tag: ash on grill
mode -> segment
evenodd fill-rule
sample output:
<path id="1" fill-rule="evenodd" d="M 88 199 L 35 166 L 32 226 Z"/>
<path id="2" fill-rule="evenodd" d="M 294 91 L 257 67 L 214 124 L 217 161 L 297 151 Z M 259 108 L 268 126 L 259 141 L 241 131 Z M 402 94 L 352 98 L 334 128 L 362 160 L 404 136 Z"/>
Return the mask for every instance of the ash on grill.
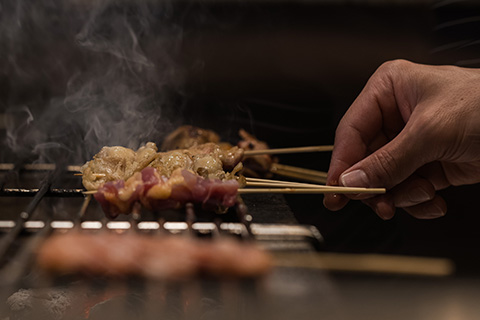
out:
<path id="1" fill-rule="evenodd" d="M 254 241 L 268 250 L 313 250 L 321 244 L 321 237 L 314 227 L 288 224 L 253 223 L 253 218 L 247 211 L 247 205 L 240 204 L 224 216 L 195 210 L 192 206 L 187 206 L 185 212 L 171 211 L 156 213 L 137 210 L 134 214 L 120 217 L 117 221 L 107 221 L 98 205 L 83 194 L 73 173 L 79 167 L 73 166 L 62 168 L 50 164 L 28 165 L 0 164 L 2 172 L 0 183 L 0 199 L 8 209 L 0 223 L 0 229 L 3 234 L 0 240 L 0 262 L 2 267 L 0 271 L 1 299 L 6 302 L 2 315 L 11 319 L 95 319 L 106 318 L 129 319 L 138 318 L 151 319 L 242 319 L 247 313 L 250 318 L 266 318 L 262 311 L 261 298 L 264 292 L 263 279 L 222 280 L 206 277 L 197 278 L 188 282 L 150 281 L 134 276 L 115 280 L 95 277 L 86 279 L 67 277 L 48 277 L 32 266 L 35 249 L 53 233 L 78 231 L 82 233 L 101 232 L 147 234 L 154 237 L 158 234 L 210 238 L 221 241 L 223 237 L 234 237 L 241 241 Z M 258 198 L 253 200 L 253 207 L 258 207 Z M 39 181 L 43 181 L 37 187 L 33 181 Z"/>

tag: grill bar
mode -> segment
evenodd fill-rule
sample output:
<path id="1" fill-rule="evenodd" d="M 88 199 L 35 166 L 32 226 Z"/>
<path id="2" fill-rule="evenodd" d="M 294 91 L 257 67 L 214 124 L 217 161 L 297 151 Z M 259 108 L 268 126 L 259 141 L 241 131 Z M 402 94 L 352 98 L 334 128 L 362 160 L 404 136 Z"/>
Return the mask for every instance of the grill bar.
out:
<path id="1" fill-rule="evenodd" d="M 84 197 L 84 189 L 73 189 L 51 188 L 53 189 L 48 189 L 44 191 L 41 197 Z M 0 191 L 0 196 L 9 197 L 33 197 L 37 195 L 41 190 L 36 188 L 31 189 L 17 188 L 5 188 Z"/>
<path id="2" fill-rule="evenodd" d="M 253 238 L 253 234 L 251 229 L 251 225 L 252 217 L 248 212 L 248 208 L 247 207 L 243 202 L 244 201 L 239 201 L 239 203 L 236 207 L 236 212 L 240 222 L 242 224 L 245 226 L 245 233 L 241 235 L 243 235 L 243 237 L 248 238 Z"/>
<path id="3" fill-rule="evenodd" d="M 188 235 L 194 237 L 195 235 L 194 229 L 193 228 L 193 224 L 195 221 L 196 220 L 194 208 L 192 203 L 187 203 L 185 207 L 186 218 L 185 216 L 187 227 Z"/>
<path id="4" fill-rule="evenodd" d="M 21 166 L 12 164 L 10 169 L 8 169 L 8 172 L 4 175 L 0 181 L 0 188 L 3 189 L 7 181 L 8 181 L 14 177 L 16 175 L 17 175 L 20 170 L 20 167 Z"/>
<path id="5" fill-rule="evenodd" d="M 264 240 L 277 239 L 283 240 L 288 239 L 307 239 L 317 244 L 322 243 L 321 234 L 307 226 L 289 225 L 280 225 L 252 224 L 252 216 L 248 213 L 248 209 L 241 199 L 236 207 L 238 222 L 234 223 L 222 222 L 209 223 L 197 222 L 192 204 L 187 204 L 185 211 L 185 221 L 167 222 L 156 213 L 157 221 L 147 221 L 141 220 L 140 209 L 136 208 L 128 221 L 109 221 L 105 219 L 93 221 L 84 221 L 84 217 L 91 199 L 91 195 L 85 196 L 82 189 L 50 188 L 50 182 L 53 172 L 47 176 L 39 189 L 13 188 L 0 190 L 0 196 L 23 197 L 33 197 L 27 208 L 20 215 L 18 221 L 8 220 L 0 220 L 0 230 L 9 231 L 0 243 L 0 257 L 4 256 L 10 245 L 18 236 L 22 230 L 29 232 L 36 232 L 48 225 L 54 230 L 67 230 L 76 227 L 82 230 L 96 230 L 104 228 L 110 230 L 125 230 L 134 228 L 141 232 L 156 230 L 160 232 L 178 233 L 189 232 L 193 234 L 198 233 L 212 235 L 215 229 L 247 239 L 260 239 Z M 44 197 L 58 197 L 63 198 L 84 197 L 84 201 L 77 215 L 72 221 L 64 220 L 53 220 L 48 222 L 40 220 L 31 220 L 30 215 Z M 30 170 L 56 170 L 56 165 L 24 165 Z M 10 169 L 10 165 L 0 164 L 0 169 Z M 69 170 L 78 170 L 79 166 L 68 166 Z"/>
<path id="6" fill-rule="evenodd" d="M 79 225 L 83 220 L 87 209 L 92 197 L 91 195 L 87 195 L 84 200 L 80 209 L 74 221 L 75 225 Z"/>
<path id="7" fill-rule="evenodd" d="M 51 224 L 47 223 L 35 236 L 29 238 L 25 244 L 21 246 L 14 259 L 1 270 L 0 275 L 0 282 L 4 285 L 12 285 L 18 283 L 26 274 L 34 258 L 33 255 L 36 247 L 51 233 L 53 228 Z"/>
<path id="8" fill-rule="evenodd" d="M 49 171 L 38 189 L 16 188 L 0 188 L 0 197 L 31 197 L 32 199 L 16 220 L 0 220 L 0 234 L 4 235 L 0 240 L 0 257 L 5 264 L 0 273 L 0 281 L 14 291 L 22 287 L 32 287 L 71 284 L 73 279 L 32 278 L 31 274 L 35 275 L 36 269 L 31 267 L 36 248 L 53 233 L 74 231 L 85 232 L 89 231 L 150 234 L 157 236 L 172 234 L 189 237 L 210 237 L 212 241 L 222 241 L 223 237 L 235 237 L 248 241 L 257 240 L 259 245 L 269 250 L 280 250 L 303 249 L 312 250 L 323 240 L 311 231 L 310 226 L 252 223 L 252 218 L 246 206 L 241 200 L 236 207 L 236 215 L 229 213 L 230 219 L 220 215 L 210 222 L 200 222 L 194 208 L 193 204 L 187 204 L 181 220 L 168 221 L 169 215 L 156 212 L 142 213 L 140 206 L 135 206 L 133 211 L 126 220 L 109 221 L 103 214 L 97 221 L 86 215 L 91 203 L 92 195 L 85 196 L 82 189 L 52 188 L 52 179 L 57 176 L 58 167 L 53 165 L 24 165 L 19 172 L 30 171 Z M 147 303 L 149 291 L 146 286 L 150 285 L 145 279 L 127 278 L 123 285 L 126 291 L 123 301 L 123 307 L 128 307 L 129 312 L 116 311 L 119 319 L 130 319 L 133 313 L 139 316 L 148 315 L 153 306 L 163 308 L 163 312 L 172 310 L 172 306 L 165 301 L 166 305 Z M 34 211 L 43 199 L 48 197 L 57 198 L 84 198 L 78 209 L 76 206 L 71 216 L 65 220 L 53 218 L 53 210 L 45 220 L 32 219 Z M 181 314 L 184 310 L 180 310 L 188 305 L 188 318 L 192 318 L 204 308 L 200 302 L 204 293 L 199 283 L 194 284 L 180 285 L 177 306 Z M 258 293 L 256 283 L 251 281 L 235 289 L 247 293 L 251 298 L 242 302 L 253 306 Z M 86 290 L 100 294 L 93 282 L 85 282 Z M 218 304 L 223 305 L 225 296 L 221 292 L 226 291 L 219 288 Z M 0 163 L 0 171 L 17 169 Z M 68 166 L 66 171 L 77 171 L 80 167 Z M 13 244 L 22 244 L 14 255 Z M 232 297 L 231 304 L 237 303 L 239 297 Z M 37 281 L 49 281 L 43 285 Z M 226 222 L 232 218 L 237 222 Z M 104 315 L 113 316 L 110 311 Z M 286 247 L 283 243 L 290 243 Z M 94 206 L 93 211 L 99 208 Z"/>
<path id="9" fill-rule="evenodd" d="M 33 212 L 48 191 L 50 187 L 53 176 L 53 171 L 41 182 L 41 187 L 37 191 L 34 196 L 32 200 L 28 205 L 25 210 L 21 212 L 14 227 L 10 231 L 5 237 L 1 239 L 0 244 L 0 258 L 4 257 L 14 241 L 17 239 L 21 232 L 24 228 L 24 223 L 29 220 Z"/>
<path id="10" fill-rule="evenodd" d="M 213 221 L 201 222 L 204 218 L 203 213 L 196 213 L 192 204 L 186 204 L 184 214 L 173 218 L 181 220 L 168 221 L 172 216 L 158 212 L 141 212 L 140 206 L 135 206 L 132 213 L 124 220 L 109 221 L 103 214 L 100 219 L 90 217 L 100 208 L 91 202 L 92 196 L 83 194 L 83 189 L 51 188 L 50 180 L 56 172 L 47 172 L 48 176 L 38 189 L 14 188 L 0 190 L 0 196 L 9 197 L 32 197 L 31 201 L 18 219 L 8 220 L 0 220 L 0 234 L 5 234 L 0 240 L 0 257 L 6 258 L 14 250 L 8 250 L 16 240 L 23 244 L 13 257 L 0 272 L 0 280 L 8 289 L 9 295 L 21 288 L 65 288 L 72 296 L 81 296 L 86 293 L 101 300 L 114 288 L 122 287 L 122 295 L 118 297 L 109 297 L 105 304 L 98 303 L 95 317 L 126 319 L 156 319 L 164 315 L 171 319 L 198 319 L 200 315 L 219 310 L 225 310 L 227 318 L 246 318 L 253 319 L 251 315 L 256 315 L 261 306 L 261 295 L 262 287 L 254 280 L 229 281 L 225 282 L 208 279 L 199 279 L 186 283 L 160 283 L 147 281 L 143 278 L 130 277 L 118 282 L 95 278 L 76 282 L 74 278 L 49 278 L 39 274 L 37 269 L 31 267 L 36 248 L 54 232 L 109 232 L 149 234 L 160 237 L 169 234 L 188 237 L 207 237 L 214 241 L 221 241 L 226 237 L 236 237 L 242 240 L 251 241 L 256 240 L 259 245 L 269 250 L 314 249 L 322 240 L 319 234 L 315 234 L 310 226 L 254 223 L 246 205 L 241 201 L 236 207 L 236 213 L 228 212 L 229 217 L 222 215 L 214 216 Z M 81 207 L 75 206 L 71 216 L 63 220 L 53 216 L 53 210 L 45 220 L 40 220 L 42 207 L 35 211 L 40 202 L 46 197 L 63 198 L 83 198 L 83 202 L 75 199 L 69 200 Z M 35 170 L 56 170 L 53 168 L 36 166 Z M 152 289 L 158 292 L 160 288 L 163 292 L 158 296 L 152 293 Z M 206 297 L 210 300 L 209 304 L 203 303 Z M 38 217 L 33 217 L 34 210 Z M 232 217 L 235 222 L 228 222 Z"/>
<path id="11" fill-rule="evenodd" d="M 26 164 L 20 162 L 19 164 L 7 163 L 0 163 L 0 171 L 18 171 L 22 170 L 27 171 L 54 171 L 58 169 L 57 165 L 49 163 L 37 164 Z M 69 165 L 63 168 L 68 172 L 80 172 L 81 166 L 77 165 Z"/>
<path id="12" fill-rule="evenodd" d="M 187 222 L 169 222 L 159 219 L 159 221 L 140 221 L 136 224 L 129 221 L 110 221 L 105 224 L 98 220 L 84 221 L 78 224 L 72 221 L 66 220 L 55 220 L 50 222 L 46 222 L 42 220 L 33 220 L 27 221 L 21 224 L 25 231 L 31 233 L 39 232 L 48 224 L 54 230 L 68 230 L 76 228 L 83 230 L 100 230 L 103 228 L 114 231 L 120 231 L 129 230 L 135 224 L 139 232 L 155 232 L 177 234 L 187 232 L 189 229 Z M 252 237 L 258 240 L 307 240 L 312 242 L 313 244 L 322 242 L 321 234 L 310 226 L 298 225 L 272 224 L 259 224 L 251 223 L 251 233 Z M 246 231 L 245 227 L 242 223 L 230 222 L 223 222 L 218 224 L 214 222 L 195 222 L 190 225 L 193 232 L 203 234 L 213 234 L 217 228 L 221 232 L 238 236 L 244 238 Z M 16 228 L 17 221 L 10 220 L 0 220 L 0 230 L 8 232 Z"/>

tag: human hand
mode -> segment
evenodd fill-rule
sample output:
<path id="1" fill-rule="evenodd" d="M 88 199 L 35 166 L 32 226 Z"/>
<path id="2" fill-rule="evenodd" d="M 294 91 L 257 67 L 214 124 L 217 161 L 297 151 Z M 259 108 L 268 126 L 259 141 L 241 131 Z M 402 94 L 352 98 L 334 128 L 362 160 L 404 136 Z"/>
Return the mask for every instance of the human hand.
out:
<path id="1" fill-rule="evenodd" d="M 387 187 L 387 194 L 376 196 L 325 195 L 324 204 L 329 209 L 335 211 L 344 207 L 349 199 L 359 199 L 368 205 L 384 220 L 394 217 L 396 207 L 402 208 L 415 217 L 425 219 L 440 217 L 446 213 L 446 202 L 435 192 L 451 185 L 462 185 L 480 182 L 480 70 L 446 66 L 431 66 L 415 64 L 401 59 L 385 63 L 373 74 L 362 91 L 341 120 L 336 131 L 335 143 L 326 184 L 353 187 Z"/>

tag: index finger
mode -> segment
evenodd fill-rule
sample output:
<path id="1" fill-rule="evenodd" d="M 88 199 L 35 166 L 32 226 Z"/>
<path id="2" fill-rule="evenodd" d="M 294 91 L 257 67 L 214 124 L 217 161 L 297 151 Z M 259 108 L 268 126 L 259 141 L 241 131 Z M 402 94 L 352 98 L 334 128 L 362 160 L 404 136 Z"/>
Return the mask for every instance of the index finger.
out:
<path id="1" fill-rule="evenodd" d="M 334 147 L 328 173 L 327 182 L 328 185 L 339 185 L 339 178 L 342 173 L 356 163 L 394 138 L 403 127 L 405 122 L 398 107 L 391 78 L 391 73 L 379 70 L 370 78 L 365 87 L 346 113 L 340 122 L 336 131 Z M 347 198 L 342 196 L 326 195 L 324 203 L 327 208 L 331 210 L 339 210 L 347 203 Z"/>

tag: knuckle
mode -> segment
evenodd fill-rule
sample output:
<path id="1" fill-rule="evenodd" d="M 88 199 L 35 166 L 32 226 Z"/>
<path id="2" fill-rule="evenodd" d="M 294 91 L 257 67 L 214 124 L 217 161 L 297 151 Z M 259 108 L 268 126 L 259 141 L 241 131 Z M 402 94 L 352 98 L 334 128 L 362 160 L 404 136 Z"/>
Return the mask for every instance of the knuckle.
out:
<path id="1" fill-rule="evenodd" d="M 393 84 L 405 75 L 410 73 L 408 72 L 413 68 L 413 63 L 409 61 L 401 59 L 396 59 L 385 62 L 379 66 L 367 84 L 367 86 L 371 86 L 375 90 L 385 90 L 385 88 L 390 91 L 393 90 Z"/>
<path id="2" fill-rule="evenodd" d="M 390 73 L 388 74 L 394 74 L 401 70 L 404 70 L 410 68 L 413 64 L 413 63 L 407 60 L 401 59 L 395 59 L 393 60 L 387 61 L 382 64 L 378 69 L 380 72 Z"/>
<path id="3" fill-rule="evenodd" d="M 372 161 L 373 163 L 372 168 L 376 168 L 372 173 L 373 176 L 371 178 L 377 187 L 384 186 L 390 189 L 394 184 L 394 172 L 400 172 L 401 169 L 396 158 L 386 149 L 380 149 L 376 153 L 372 155 Z"/>

